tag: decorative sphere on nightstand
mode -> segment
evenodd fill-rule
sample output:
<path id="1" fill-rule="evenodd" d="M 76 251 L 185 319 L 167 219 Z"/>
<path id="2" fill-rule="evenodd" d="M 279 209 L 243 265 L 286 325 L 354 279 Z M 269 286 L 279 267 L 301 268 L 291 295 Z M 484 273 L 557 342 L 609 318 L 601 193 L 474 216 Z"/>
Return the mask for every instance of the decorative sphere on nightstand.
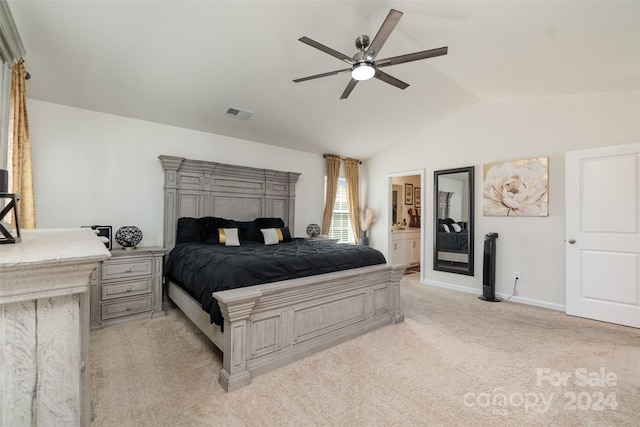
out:
<path id="1" fill-rule="evenodd" d="M 319 236 L 321 233 L 321 229 L 319 225 L 317 224 L 308 224 L 306 228 L 306 232 L 311 238 L 315 238 Z"/>
<path id="2" fill-rule="evenodd" d="M 115 237 L 115 241 L 121 246 L 125 249 L 135 249 L 138 244 L 139 244 L 143 237 L 142 231 L 138 227 L 134 226 L 123 226 L 116 231 Z"/>

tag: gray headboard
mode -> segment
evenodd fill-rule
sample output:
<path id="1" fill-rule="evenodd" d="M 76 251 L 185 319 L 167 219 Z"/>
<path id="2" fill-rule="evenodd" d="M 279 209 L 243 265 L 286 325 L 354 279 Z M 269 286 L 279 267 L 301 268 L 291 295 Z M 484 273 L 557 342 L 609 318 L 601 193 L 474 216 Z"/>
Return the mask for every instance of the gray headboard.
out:
<path id="1" fill-rule="evenodd" d="M 197 217 L 213 216 L 242 221 L 247 221 L 262 217 L 280 217 L 293 233 L 295 212 L 295 185 L 301 173 L 279 171 L 240 166 L 161 155 L 159 158 L 165 173 L 164 186 L 164 247 L 169 250 L 175 246 L 176 225 L 179 217 Z"/>

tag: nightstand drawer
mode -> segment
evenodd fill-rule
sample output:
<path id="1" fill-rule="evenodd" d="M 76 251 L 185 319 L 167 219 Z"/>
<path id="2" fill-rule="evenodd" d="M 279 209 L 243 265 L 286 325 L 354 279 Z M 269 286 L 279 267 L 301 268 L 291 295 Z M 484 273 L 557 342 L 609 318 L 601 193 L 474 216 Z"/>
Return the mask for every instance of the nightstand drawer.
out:
<path id="1" fill-rule="evenodd" d="M 151 276 L 152 274 L 153 262 L 151 258 L 145 258 L 141 260 L 139 259 L 134 261 L 126 262 L 127 261 L 110 262 L 108 261 L 103 263 L 102 270 L 102 274 L 101 278 L 104 280 L 110 279 L 131 277 L 147 275 Z"/>
<path id="2" fill-rule="evenodd" d="M 132 299 L 128 299 L 124 301 L 118 300 L 117 302 L 109 303 L 102 303 L 102 319 L 105 320 L 122 316 L 127 316 L 133 314 L 151 311 L 152 307 L 152 295 L 148 295 L 138 298 Z"/>
<path id="3" fill-rule="evenodd" d="M 145 279 L 123 282 L 119 282 L 111 284 L 104 284 L 102 287 L 102 300 L 106 300 L 123 297 L 139 295 L 141 294 L 150 293 L 152 289 L 152 278 Z"/>

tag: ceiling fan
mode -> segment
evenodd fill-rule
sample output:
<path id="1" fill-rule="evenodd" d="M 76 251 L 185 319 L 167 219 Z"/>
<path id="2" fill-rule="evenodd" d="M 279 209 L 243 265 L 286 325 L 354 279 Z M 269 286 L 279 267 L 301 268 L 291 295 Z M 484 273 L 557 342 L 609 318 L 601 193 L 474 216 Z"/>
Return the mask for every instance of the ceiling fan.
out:
<path id="1" fill-rule="evenodd" d="M 377 33 L 371 44 L 368 35 L 360 35 L 355 42 L 358 52 L 352 57 L 330 48 L 307 37 L 303 37 L 298 40 L 349 64 L 350 68 L 327 72 L 293 80 L 296 83 L 323 77 L 331 76 L 350 71 L 352 78 L 339 99 L 346 99 L 359 81 L 375 78 L 399 88 L 404 89 L 410 85 L 378 69 L 383 67 L 445 55 L 448 51 L 448 47 L 444 47 L 392 57 L 376 60 L 377 55 L 402 16 L 403 12 L 391 9 Z"/>

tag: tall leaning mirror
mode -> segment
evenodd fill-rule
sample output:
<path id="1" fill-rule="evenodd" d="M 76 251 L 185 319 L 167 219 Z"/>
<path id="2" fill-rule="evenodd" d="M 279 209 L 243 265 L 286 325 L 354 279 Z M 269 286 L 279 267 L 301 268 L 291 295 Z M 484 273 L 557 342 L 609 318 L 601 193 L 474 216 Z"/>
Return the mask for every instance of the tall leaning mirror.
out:
<path id="1" fill-rule="evenodd" d="M 436 171 L 434 173 L 434 270 L 470 275 L 474 275 L 474 167 L 468 167 Z"/>

